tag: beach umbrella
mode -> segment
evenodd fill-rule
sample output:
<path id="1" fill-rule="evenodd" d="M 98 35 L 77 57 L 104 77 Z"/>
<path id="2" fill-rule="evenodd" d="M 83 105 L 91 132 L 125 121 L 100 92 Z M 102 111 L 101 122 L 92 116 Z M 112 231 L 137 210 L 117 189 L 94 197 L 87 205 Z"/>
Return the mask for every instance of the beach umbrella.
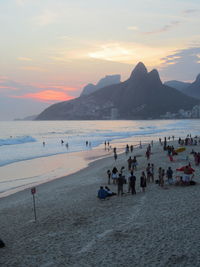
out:
<path id="1" fill-rule="evenodd" d="M 177 171 L 181 171 L 185 173 L 186 171 L 187 173 L 188 174 L 194 174 L 192 173 L 196 171 L 190 166 L 188 165 L 184 166 L 182 166 L 182 167 L 175 170 Z"/>
<path id="2" fill-rule="evenodd" d="M 180 153 L 185 151 L 187 149 L 184 147 L 179 147 L 181 148 L 177 148 L 175 151 L 176 153 Z"/>

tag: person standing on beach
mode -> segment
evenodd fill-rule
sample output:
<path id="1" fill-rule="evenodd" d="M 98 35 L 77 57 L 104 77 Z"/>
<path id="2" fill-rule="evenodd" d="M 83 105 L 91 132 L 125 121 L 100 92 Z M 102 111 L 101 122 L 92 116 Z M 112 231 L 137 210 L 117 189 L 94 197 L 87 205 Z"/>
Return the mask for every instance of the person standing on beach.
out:
<path id="1" fill-rule="evenodd" d="M 168 180 L 168 184 L 172 184 L 173 182 L 173 172 L 171 168 L 172 167 L 168 167 L 166 174 Z"/>
<path id="2" fill-rule="evenodd" d="M 129 191 L 130 190 L 132 195 L 135 194 L 136 194 L 135 185 L 136 181 L 136 177 L 133 173 L 133 171 L 131 171 L 131 175 L 128 180 L 129 180 L 129 189 L 130 187 Z"/>
<path id="3" fill-rule="evenodd" d="M 152 162 L 151 167 L 151 174 L 152 184 L 154 181 L 154 164 Z"/>
<path id="4" fill-rule="evenodd" d="M 116 162 L 117 159 L 117 153 L 114 153 L 114 158 Z"/>
<path id="5" fill-rule="evenodd" d="M 110 170 L 107 170 L 108 182 L 108 184 L 110 184 L 111 172 Z"/>
<path id="6" fill-rule="evenodd" d="M 144 172 L 142 172 L 140 179 L 140 186 L 142 190 L 142 192 L 145 192 L 146 184 L 146 177 Z"/>
<path id="7" fill-rule="evenodd" d="M 138 163 L 136 157 L 135 155 L 132 161 L 132 170 L 135 170 L 136 172 Z"/>
<path id="8" fill-rule="evenodd" d="M 164 185 L 164 181 L 165 171 L 166 170 L 162 169 L 160 179 L 160 186 L 163 187 Z"/>
<path id="9" fill-rule="evenodd" d="M 127 143 L 125 150 L 126 155 L 130 154 L 129 153 L 129 145 Z"/>
<path id="10" fill-rule="evenodd" d="M 162 169 L 163 168 L 159 167 L 158 172 L 158 185 L 160 186 L 161 185 L 162 173 Z"/>
<path id="11" fill-rule="evenodd" d="M 123 194 L 123 188 L 125 177 L 121 175 L 123 174 L 119 173 L 119 176 L 117 180 L 117 184 L 118 188 L 117 187 L 118 191 L 118 197 L 121 193 L 121 197 Z"/>
<path id="12" fill-rule="evenodd" d="M 142 149 L 142 145 L 141 140 L 139 145 L 140 149 Z"/>
<path id="13" fill-rule="evenodd" d="M 133 150 L 133 145 L 131 145 L 130 147 L 130 151 L 132 154 Z"/>
<path id="14" fill-rule="evenodd" d="M 131 170 L 132 160 L 131 155 L 127 161 L 128 163 L 128 170 L 130 171 Z"/>
<path id="15" fill-rule="evenodd" d="M 151 166 L 149 162 L 146 168 L 147 180 L 148 183 L 150 183 L 151 175 Z"/>
<path id="16" fill-rule="evenodd" d="M 148 148 L 146 151 L 146 157 L 148 161 L 150 158 L 150 152 Z"/>
<path id="17" fill-rule="evenodd" d="M 118 177 L 117 173 L 118 175 L 118 171 L 116 167 L 115 166 L 112 170 L 112 176 L 113 184 L 117 184 L 116 183 Z"/>

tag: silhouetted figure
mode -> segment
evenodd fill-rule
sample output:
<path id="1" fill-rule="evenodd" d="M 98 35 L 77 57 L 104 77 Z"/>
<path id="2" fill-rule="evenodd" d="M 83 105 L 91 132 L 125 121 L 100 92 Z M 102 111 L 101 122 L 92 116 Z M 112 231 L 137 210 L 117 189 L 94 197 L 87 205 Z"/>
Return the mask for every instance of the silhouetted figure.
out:
<path id="1" fill-rule="evenodd" d="M 111 172 L 110 170 L 107 170 L 108 180 L 108 184 L 110 184 Z"/>
<path id="2" fill-rule="evenodd" d="M 0 248 L 4 248 L 5 246 L 5 242 L 4 244 L 3 240 L 0 239 Z"/>

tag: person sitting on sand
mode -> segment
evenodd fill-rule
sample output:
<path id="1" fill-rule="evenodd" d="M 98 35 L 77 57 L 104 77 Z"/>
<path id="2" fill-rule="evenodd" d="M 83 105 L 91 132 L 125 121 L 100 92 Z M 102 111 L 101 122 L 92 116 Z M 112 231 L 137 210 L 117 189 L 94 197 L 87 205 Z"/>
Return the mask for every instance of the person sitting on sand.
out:
<path id="1" fill-rule="evenodd" d="M 100 190 L 99 188 L 97 197 L 100 199 L 107 199 L 105 198 L 109 196 L 108 195 L 107 191 L 102 187 L 104 186 L 100 186 Z"/>
<path id="2" fill-rule="evenodd" d="M 105 188 L 105 189 L 108 195 L 109 196 L 113 196 L 117 194 L 113 192 L 110 190 L 111 189 L 106 186 L 105 187 Z"/>

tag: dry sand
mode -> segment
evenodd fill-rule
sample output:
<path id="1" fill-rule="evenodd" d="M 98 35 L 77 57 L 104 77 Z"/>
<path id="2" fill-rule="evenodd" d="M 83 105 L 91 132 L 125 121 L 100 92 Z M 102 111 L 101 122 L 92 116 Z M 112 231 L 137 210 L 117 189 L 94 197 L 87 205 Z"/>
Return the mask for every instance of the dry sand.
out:
<path id="1" fill-rule="evenodd" d="M 199 212 L 200 208 L 200 185 L 186 187 L 176 186 L 167 186 L 163 189 L 155 184 L 148 185 L 146 193 L 140 193 L 139 182 L 140 174 L 146 167 L 147 161 L 144 157 L 144 149 L 138 150 L 131 155 L 138 155 L 137 188 L 137 195 L 126 194 L 121 197 L 115 196 L 105 201 L 101 201 L 96 198 L 97 191 L 100 185 L 107 185 L 107 178 L 106 171 L 115 165 L 119 168 L 124 165 L 128 176 L 127 165 L 127 157 L 122 153 L 115 164 L 113 157 L 101 159 L 93 162 L 86 168 L 72 175 L 38 186 L 36 195 L 37 217 L 37 222 L 33 221 L 32 197 L 28 189 L 5 198 L 0 199 L 0 217 L 1 237 L 6 244 L 6 248 L 0 249 L 0 266 L 22 267 L 27 266 L 41 267 L 54 266 L 171 266 L 200 266 L 200 244 L 199 240 L 200 232 L 199 228 L 200 222 Z M 153 154 L 149 162 L 155 164 L 155 174 L 160 166 L 166 168 L 171 165 L 173 170 L 187 163 L 184 156 L 195 147 L 187 146 L 187 151 L 177 156 L 174 163 L 170 163 L 160 144 L 155 144 L 152 150 Z M 195 167 L 196 171 L 195 180 L 199 181 L 199 167 Z M 110 189 L 116 192 L 116 186 L 111 184 Z M 190 154 L 190 160 L 194 168 L 194 161 Z M 124 190 L 127 191 L 127 184 Z M 196 146 L 195 150 L 200 150 Z"/>

